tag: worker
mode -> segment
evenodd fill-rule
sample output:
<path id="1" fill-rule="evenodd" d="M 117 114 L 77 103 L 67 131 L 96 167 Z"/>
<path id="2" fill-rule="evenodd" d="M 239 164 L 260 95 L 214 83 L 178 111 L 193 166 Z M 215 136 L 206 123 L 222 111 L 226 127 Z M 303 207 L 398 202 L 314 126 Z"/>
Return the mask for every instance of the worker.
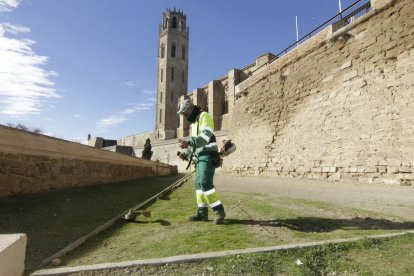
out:
<path id="1" fill-rule="evenodd" d="M 193 159 L 196 165 L 196 178 L 195 182 L 196 196 L 198 208 L 196 213 L 188 218 L 189 221 L 208 221 L 208 206 L 214 210 L 215 215 L 214 224 L 221 224 L 226 216 L 222 202 L 220 200 L 213 183 L 213 179 L 215 171 L 215 167 L 219 166 L 220 158 L 214 132 L 214 122 L 210 114 L 201 110 L 198 106 L 193 104 L 188 98 L 181 103 L 177 114 L 181 115 L 187 118 L 188 122 L 192 124 L 191 130 L 192 132 L 188 140 L 179 139 L 179 147 L 184 150 L 181 154 L 179 151 L 179 157 L 184 160 Z"/>

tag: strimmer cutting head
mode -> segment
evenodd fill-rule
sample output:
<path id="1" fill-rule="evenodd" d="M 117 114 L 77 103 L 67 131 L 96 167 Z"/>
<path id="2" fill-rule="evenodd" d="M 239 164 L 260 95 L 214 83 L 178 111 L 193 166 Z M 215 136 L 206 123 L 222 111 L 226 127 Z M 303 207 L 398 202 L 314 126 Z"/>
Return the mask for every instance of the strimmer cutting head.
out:
<path id="1" fill-rule="evenodd" d="M 143 210 L 135 211 L 131 209 L 123 216 L 123 219 L 127 221 L 131 221 L 135 220 L 138 216 L 142 214 L 143 216 L 148 218 L 151 217 L 151 212 L 149 211 Z"/>

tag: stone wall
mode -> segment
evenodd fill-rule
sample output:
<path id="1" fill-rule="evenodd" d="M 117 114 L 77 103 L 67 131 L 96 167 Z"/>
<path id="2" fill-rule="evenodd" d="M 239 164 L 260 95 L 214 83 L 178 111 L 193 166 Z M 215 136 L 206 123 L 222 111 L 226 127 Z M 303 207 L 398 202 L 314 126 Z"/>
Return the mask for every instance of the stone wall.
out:
<path id="1" fill-rule="evenodd" d="M 50 137 L 18 130 L 0 125 L 0 197 L 18 194 L 33 193 L 65 188 L 69 187 L 111 183 L 119 181 L 135 179 L 146 176 L 169 175 L 176 172 L 176 167 L 160 163 L 132 157 Z"/>
<path id="2" fill-rule="evenodd" d="M 223 170 L 229 173 L 274 175 L 386 183 L 414 182 L 414 0 L 387 1 L 379 0 L 372 2 L 374 9 L 349 25 L 336 31 L 329 27 L 279 59 L 258 71 L 235 88 L 238 98 L 235 104 L 229 136 L 237 143 L 238 150 L 226 160 Z M 387 3 L 393 4 L 384 8 Z"/>
<path id="3" fill-rule="evenodd" d="M 157 136 L 156 133 L 157 132 L 144 132 L 146 133 L 142 133 L 123 137 L 117 140 L 117 145 L 124 146 L 129 146 L 136 147 L 143 146 L 147 138 L 150 138 L 151 141 L 155 140 Z"/>

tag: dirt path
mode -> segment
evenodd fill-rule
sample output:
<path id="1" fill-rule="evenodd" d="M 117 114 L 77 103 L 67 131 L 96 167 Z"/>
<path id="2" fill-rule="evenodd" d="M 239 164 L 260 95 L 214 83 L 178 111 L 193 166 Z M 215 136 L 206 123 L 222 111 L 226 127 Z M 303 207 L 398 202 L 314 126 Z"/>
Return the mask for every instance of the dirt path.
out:
<path id="1" fill-rule="evenodd" d="M 281 197 L 286 197 L 315 200 L 344 205 L 355 208 L 368 210 L 398 216 L 414 222 L 414 186 L 406 186 L 383 184 L 350 183 L 334 182 L 274 177 L 244 177 L 217 175 L 215 181 L 218 191 L 264 194 L 268 196 Z"/>

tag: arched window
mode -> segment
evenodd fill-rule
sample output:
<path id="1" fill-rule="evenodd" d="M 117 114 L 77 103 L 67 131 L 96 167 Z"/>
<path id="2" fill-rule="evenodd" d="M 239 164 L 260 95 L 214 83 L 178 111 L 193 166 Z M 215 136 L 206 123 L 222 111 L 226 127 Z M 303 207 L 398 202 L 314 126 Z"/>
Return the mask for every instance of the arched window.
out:
<path id="1" fill-rule="evenodd" d="M 168 18 L 166 18 L 165 21 L 164 25 L 164 29 L 168 28 Z"/>
<path id="2" fill-rule="evenodd" d="M 176 55 L 176 45 L 174 42 L 171 47 L 171 57 L 175 57 Z"/>
<path id="3" fill-rule="evenodd" d="M 161 74 L 160 72 L 161 76 L 160 75 L 161 84 L 163 81 L 163 69 L 161 69 Z"/>
<path id="4" fill-rule="evenodd" d="M 184 24 L 183 20 L 180 20 L 180 24 L 179 27 L 180 31 L 184 31 Z"/>
<path id="5" fill-rule="evenodd" d="M 172 22 L 172 28 L 175 29 L 177 28 L 177 21 L 176 17 L 173 17 Z"/>
<path id="6" fill-rule="evenodd" d="M 174 72 L 174 67 L 172 67 L 171 70 L 171 82 L 174 82 L 174 76 L 175 70 Z"/>
<path id="7" fill-rule="evenodd" d="M 165 55 L 165 47 L 163 44 L 161 47 L 161 58 L 163 59 Z"/>
<path id="8" fill-rule="evenodd" d="M 182 60 L 185 60 L 186 59 L 185 54 L 186 56 L 186 51 L 184 46 L 182 46 L 182 53 L 181 54 Z"/>

